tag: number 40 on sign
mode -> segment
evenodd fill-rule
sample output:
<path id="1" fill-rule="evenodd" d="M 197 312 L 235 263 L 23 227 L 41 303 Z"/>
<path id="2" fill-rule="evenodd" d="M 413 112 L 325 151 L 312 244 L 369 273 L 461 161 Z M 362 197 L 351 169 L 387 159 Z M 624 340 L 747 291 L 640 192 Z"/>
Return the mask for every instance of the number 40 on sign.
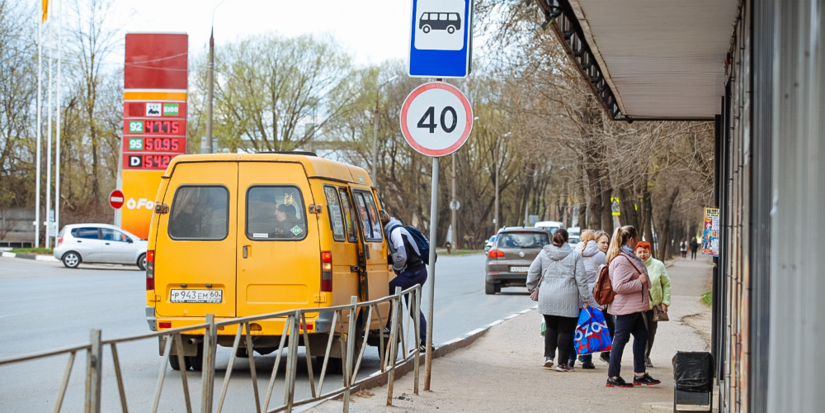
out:
<path id="1" fill-rule="evenodd" d="M 467 140 L 471 132 L 473 124 L 473 113 L 469 102 L 462 92 L 452 85 L 441 82 L 431 82 L 418 87 L 407 97 L 402 108 L 400 122 L 402 133 L 409 145 L 422 154 L 437 157 L 446 156 L 458 150 Z"/>

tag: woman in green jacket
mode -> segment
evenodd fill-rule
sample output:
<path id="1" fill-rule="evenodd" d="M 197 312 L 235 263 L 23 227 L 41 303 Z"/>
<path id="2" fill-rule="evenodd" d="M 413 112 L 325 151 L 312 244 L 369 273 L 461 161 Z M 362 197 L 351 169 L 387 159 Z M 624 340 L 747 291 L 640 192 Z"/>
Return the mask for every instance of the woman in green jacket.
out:
<path id="1" fill-rule="evenodd" d="M 648 329 L 648 338 L 645 355 L 645 363 L 646 367 L 653 367 L 650 359 L 650 355 L 657 329 L 658 321 L 654 321 L 654 307 L 658 306 L 660 311 L 667 313 L 669 307 L 671 303 L 671 283 L 664 264 L 662 261 L 652 258 L 650 251 L 651 247 L 648 242 L 638 242 L 635 252 L 638 257 L 644 261 L 647 268 L 651 287 L 649 291 L 650 299 L 650 310 L 646 312 L 645 319 Z"/>

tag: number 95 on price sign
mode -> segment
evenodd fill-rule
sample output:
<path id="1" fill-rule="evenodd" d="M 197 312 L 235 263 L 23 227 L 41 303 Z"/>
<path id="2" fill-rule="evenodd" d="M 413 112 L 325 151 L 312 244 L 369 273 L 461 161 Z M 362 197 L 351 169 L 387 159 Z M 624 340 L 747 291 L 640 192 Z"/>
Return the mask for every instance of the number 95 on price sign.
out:
<path id="1" fill-rule="evenodd" d="M 467 140 L 473 127 L 473 112 L 468 100 L 460 90 L 450 84 L 439 82 L 431 82 L 418 87 L 407 97 L 401 110 L 400 123 L 402 133 L 409 145 L 422 154 L 435 157 L 445 156 L 457 151 Z"/>

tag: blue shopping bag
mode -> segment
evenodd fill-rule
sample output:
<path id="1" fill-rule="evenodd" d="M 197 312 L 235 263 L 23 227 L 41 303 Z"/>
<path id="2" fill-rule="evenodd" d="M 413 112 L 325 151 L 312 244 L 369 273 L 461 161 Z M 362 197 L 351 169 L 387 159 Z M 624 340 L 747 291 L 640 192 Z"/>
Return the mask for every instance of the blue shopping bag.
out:
<path id="1" fill-rule="evenodd" d="M 581 355 L 599 352 L 610 351 L 612 342 L 604 315 L 600 309 L 591 307 L 586 307 L 580 313 L 574 339 L 574 348 L 577 354 Z"/>

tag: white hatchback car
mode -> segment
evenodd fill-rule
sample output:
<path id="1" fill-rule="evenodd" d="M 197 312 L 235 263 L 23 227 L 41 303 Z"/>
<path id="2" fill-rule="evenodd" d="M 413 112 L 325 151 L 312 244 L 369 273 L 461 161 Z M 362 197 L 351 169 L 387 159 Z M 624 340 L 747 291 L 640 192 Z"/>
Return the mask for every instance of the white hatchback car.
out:
<path id="1" fill-rule="evenodd" d="M 81 262 L 88 263 L 99 263 L 137 265 L 142 271 L 146 269 L 146 254 L 148 242 L 116 226 L 107 224 L 72 224 L 64 227 L 59 233 L 57 245 L 54 249 L 54 257 L 62 261 L 67 268 L 76 268 Z"/>

